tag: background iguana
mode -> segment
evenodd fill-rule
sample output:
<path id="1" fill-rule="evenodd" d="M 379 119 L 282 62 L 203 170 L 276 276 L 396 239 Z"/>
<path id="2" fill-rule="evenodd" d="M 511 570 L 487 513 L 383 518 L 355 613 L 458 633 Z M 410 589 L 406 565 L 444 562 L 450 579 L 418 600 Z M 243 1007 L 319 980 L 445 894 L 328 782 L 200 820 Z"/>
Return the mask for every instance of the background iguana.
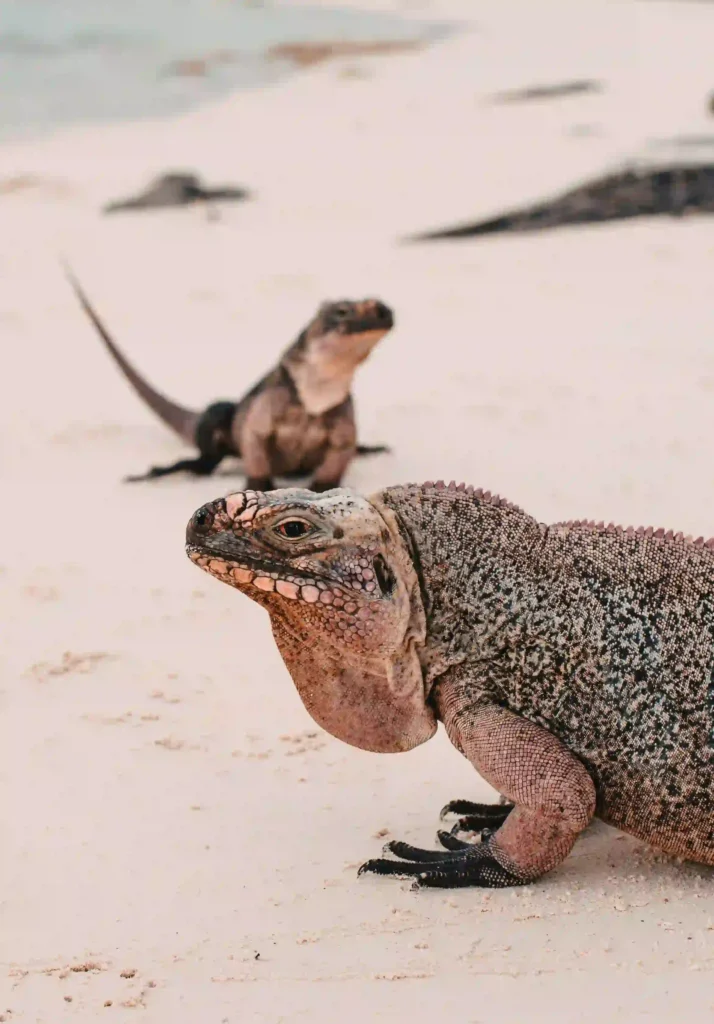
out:
<path id="1" fill-rule="evenodd" d="M 416 235 L 406 241 L 414 242 L 457 239 L 504 232 L 521 232 L 542 230 L 565 226 L 628 219 L 641 216 L 676 215 L 696 212 L 714 214 L 714 163 L 665 166 L 627 169 L 588 181 L 549 200 L 491 218 Z"/>
<path id="2" fill-rule="evenodd" d="M 108 203 L 104 208 L 105 214 L 123 211 L 180 206 L 198 202 L 208 203 L 218 201 L 238 201 L 250 199 L 250 192 L 243 188 L 232 186 L 223 186 L 215 188 L 206 188 L 195 174 L 183 172 L 171 172 L 154 179 L 143 192 L 133 197 Z"/>
<path id="3" fill-rule="evenodd" d="M 355 371 L 394 323 L 393 311 L 377 299 L 325 303 L 276 365 L 239 401 L 215 401 L 202 414 L 187 409 L 162 396 L 132 367 L 115 344 L 76 279 L 67 269 L 66 274 L 83 308 L 127 380 L 146 403 L 180 438 L 200 449 L 197 458 L 182 459 L 166 467 L 154 467 L 144 474 L 125 478 L 133 482 L 184 471 L 203 476 L 211 474 L 226 456 L 239 456 L 243 462 L 249 488 L 271 489 L 274 475 L 289 477 L 313 474 L 311 486 L 316 492 L 337 487 L 355 454 L 365 455 L 388 451 L 385 446 L 359 446 L 356 442 L 356 428 L 351 388 Z"/>
<path id="4" fill-rule="evenodd" d="M 456 800 L 447 809 L 472 815 L 465 825 L 487 829 L 479 844 L 467 844 L 451 833 L 438 833 L 444 850 L 422 850 L 394 841 L 387 846 L 399 859 L 370 860 L 360 871 L 415 876 L 418 886 L 503 886 L 529 883 L 561 863 L 593 815 L 671 854 L 712 865 L 714 857 L 714 542 L 665 532 L 582 522 L 545 525 L 489 492 L 439 483 L 389 488 L 366 499 L 340 489 L 319 497 L 306 490 L 235 493 L 199 508 L 187 526 L 187 553 L 197 566 L 255 599 L 268 610 L 275 640 L 307 710 L 325 730 L 356 747 L 379 752 L 405 751 L 429 739 L 442 721 L 452 742 L 511 804 L 486 807 Z"/>

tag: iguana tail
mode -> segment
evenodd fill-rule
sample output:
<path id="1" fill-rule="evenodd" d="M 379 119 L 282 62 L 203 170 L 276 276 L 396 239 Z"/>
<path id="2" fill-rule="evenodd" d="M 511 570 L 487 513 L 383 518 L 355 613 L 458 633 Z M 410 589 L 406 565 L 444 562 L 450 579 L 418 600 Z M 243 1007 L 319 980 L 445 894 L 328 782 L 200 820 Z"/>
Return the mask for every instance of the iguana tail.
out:
<path id="1" fill-rule="evenodd" d="M 195 432 L 199 417 L 197 413 L 176 404 L 158 392 L 145 380 L 137 372 L 125 358 L 110 336 L 69 267 L 64 264 L 65 273 L 83 309 L 93 324 L 109 352 L 127 380 L 138 394 L 163 422 L 189 444 L 195 444 Z"/>
<path id="2" fill-rule="evenodd" d="M 404 239 L 408 243 L 466 238 L 511 231 L 520 231 L 526 229 L 536 217 L 520 214 L 507 214 L 479 222 L 466 224 L 411 236 Z"/>

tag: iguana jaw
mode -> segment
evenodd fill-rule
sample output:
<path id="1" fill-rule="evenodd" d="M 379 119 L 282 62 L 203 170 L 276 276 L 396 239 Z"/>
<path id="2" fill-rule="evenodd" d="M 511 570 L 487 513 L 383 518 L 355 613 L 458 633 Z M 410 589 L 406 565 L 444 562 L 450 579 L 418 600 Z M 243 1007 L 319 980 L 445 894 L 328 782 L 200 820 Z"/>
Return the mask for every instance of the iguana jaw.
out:
<path id="1" fill-rule="evenodd" d="M 426 702 L 418 649 L 425 639 L 425 624 L 418 584 L 412 565 L 388 509 L 384 517 L 369 501 L 338 489 L 319 496 L 308 491 L 291 490 L 262 493 L 247 490 L 199 508 L 187 528 L 187 554 L 199 567 L 260 603 L 270 614 L 276 642 L 306 708 L 320 726 L 351 745 L 372 751 L 391 752 L 404 751 L 428 739 L 436 729 L 435 715 Z M 280 527 L 303 519 L 315 532 L 293 545 L 275 533 Z"/>

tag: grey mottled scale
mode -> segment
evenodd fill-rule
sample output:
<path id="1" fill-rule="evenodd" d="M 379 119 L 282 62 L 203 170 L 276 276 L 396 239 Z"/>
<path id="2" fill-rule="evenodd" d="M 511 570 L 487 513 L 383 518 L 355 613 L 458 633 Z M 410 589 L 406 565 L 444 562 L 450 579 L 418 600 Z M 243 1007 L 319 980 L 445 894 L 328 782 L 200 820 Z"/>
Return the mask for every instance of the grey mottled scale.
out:
<path id="1" fill-rule="evenodd" d="M 388 489 L 381 497 L 397 514 L 418 546 L 429 627 L 423 660 L 432 679 L 450 665 L 477 660 L 481 671 L 486 665 L 483 694 L 553 733 L 585 763 L 596 785 L 600 817 L 682 856 L 695 849 L 714 862 L 714 549 L 701 539 L 696 543 L 683 537 L 590 524 L 562 524 L 546 527 L 515 507 L 454 490 L 415 487 Z M 693 817 L 693 806 L 707 813 Z"/>

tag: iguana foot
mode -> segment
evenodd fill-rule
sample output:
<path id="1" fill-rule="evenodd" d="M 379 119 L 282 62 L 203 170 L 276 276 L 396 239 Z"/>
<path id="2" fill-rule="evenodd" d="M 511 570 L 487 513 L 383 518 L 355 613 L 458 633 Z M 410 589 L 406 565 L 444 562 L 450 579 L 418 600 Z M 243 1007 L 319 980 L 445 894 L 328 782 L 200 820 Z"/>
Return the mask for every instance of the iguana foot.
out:
<path id="1" fill-rule="evenodd" d="M 375 445 L 371 446 L 367 445 L 358 445 L 356 449 L 356 456 L 367 456 L 386 453 L 391 453 L 392 449 L 388 446 L 384 445 Z"/>
<path id="2" fill-rule="evenodd" d="M 339 481 L 323 482 L 314 481 L 309 485 L 309 489 L 314 492 L 319 493 L 331 490 L 340 486 Z"/>
<path id="3" fill-rule="evenodd" d="M 274 481 L 269 477 L 247 477 L 244 489 L 262 492 L 270 491 L 275 489 Z"/>
<path id="4" fill-rule="evenodd" d="M 498 804 L 491 804 L 477 803 L 465 800 L 454 800 L 446 804 L 439 813 L 442 820 L 452 813 L 461 816 L 458 821 L 452 829 L 452 834 L 461 831 L 483 832 L 485 830 L 493 831 L 501 826 L 513 809 L 514 804 L 506 802 Z"/>
<path id="5" fill-rule="evenodd" d="M 491 847 L 491 839 L 475 844 L 465 843 L 446 833 L 439 833 L 438 838 L 449 852 L 425 850 L 396 841 L 388 843 L 384 852 L 388 851 L 402 859 L 396 860 L 384 858 L 369 860 L 360 867 L 358 874 L 369 873 L 415 878 L 412 889 L 426 887 L 449 888 L 468 887 L 501 888 L 528 884 L 530 879 L 517 874 L 502 864 L 496 855 L 497 851 Z"/>
<path id="6" fill-rule="evenodd" d="M 180 460 L 170 466 L 162 467 L 153 467 L 144 474 L 125 476 L 124 482 L 138 482 L 158 478 L 179 472 L 187 472 L 196 476 L 209 476 L 222 460 L 200 455 L 196 458 Z"/>
<path id="7" fill-rule="evenodd" d="M 123 478 L 124 482 L 140 482 L 158 478 L 165 475 L 168 475 L 168 472 L 160 467 L 153 467 L 142 474 L 128 475 Z"/>

